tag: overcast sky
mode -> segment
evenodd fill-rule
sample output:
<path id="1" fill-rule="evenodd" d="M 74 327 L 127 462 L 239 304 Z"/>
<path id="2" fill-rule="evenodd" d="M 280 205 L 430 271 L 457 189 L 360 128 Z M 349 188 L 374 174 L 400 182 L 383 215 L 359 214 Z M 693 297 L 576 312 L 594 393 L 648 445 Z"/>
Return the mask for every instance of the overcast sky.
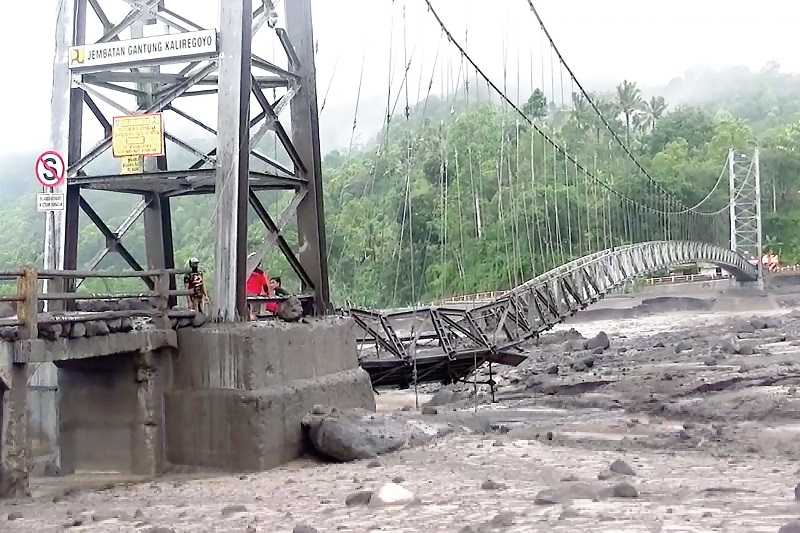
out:
<path id="1" fill-rule="evenodd" d="M 780 64 L 783 72 L 800 72 L 798 21 L 800 17 L 800 2 L 788 0 L 673 0 L 669 2 L 650 0 L 535 0 L 557 43 L 578 76 L 591 87 L 607 87 L 626 77 L 647 86 L 659 86 L 697 65 L 719 67 L 741 64 L 756 70 L 771 60 Z M 403 54 L 409 55 L 412 63 L 408 85 L 412 102 L 425 90 L 436 53 L 439 48 L 438 73 L 432 91 L 439 92 L 457 79 L 458 57 L 450 46 L 440 45 L 439 32 L 423 0 L 313 0 L 315 33 L 319 46 L 317 61 L 320 101 L 330 86 L 322 127 L 348 130 L 352 117 L 343 122 L 343 114 L 352 114 L 362 62 L 366 72 L 362 86 L 362 103 L 375 108 L 361 111 L 370 116 L 382 116 L 388 83 L 389 44 L 391 39 L 394 93 L 402 76 Z M 47 146 L 55 19 L 58 0 L 5 1 L 4 29 L 0 34 L 6 79 L 0 88 L 5 127 L 0 130 L 1 153 L 36 151 Z M 509 87 L 516 83 L 516 65 L 534 63 L 535 76 L 551 83 L 551 73 L 542 76 L 538 63 L 550 61 L 543 53 L 540 34 L 525 0 L 433 0 L 433 4 L 458 39 L 462 40 L 468 27 L 469 52 L 501 84 L 504 62 L 508 70 Z M 217 2 L 200 0 L 166 0 L 168 6 L 199 18 L 202 24 L 214 25 Z M 116 21 L 125 13 L 123 0 L 103 0 L 112 16 Z M 360 125 L 359 138 L 369 135 L 375 125 Z M 531 68 L 523 66 L 520 77 L 529 78 Z M 408 45 L 403 46 L 404 29 Z"/>

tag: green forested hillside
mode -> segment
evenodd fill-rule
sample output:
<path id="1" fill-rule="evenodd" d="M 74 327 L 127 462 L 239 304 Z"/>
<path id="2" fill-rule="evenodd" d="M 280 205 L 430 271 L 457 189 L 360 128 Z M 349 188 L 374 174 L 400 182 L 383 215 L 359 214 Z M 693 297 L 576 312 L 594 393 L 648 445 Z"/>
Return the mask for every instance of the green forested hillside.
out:
<path id="1" fill-rule="evenodd" d="M 577 217 L 598 207 L 578 198 L 588 184 L 576 179 L 562 183 L 550 166 L 560 164 L 515 112 L 490 101 L 470 102 L 456 95 L 445 99 L 431 98 L 412 109 L 408 118 L 395 116 L 368 147 L 328 152 L 323 161 L 331 281 L 335 302 L 387 306 L 434 299 L 444 295 L 506 288 L 539 271 L 608 237 L 590 228 L 571 236 L 565 253 L 553 242 L 554 228 L 535 223 L 554 196 L 573 193 L 572 214 Z M 650 172 L 689 206 L 704 196 L 720 175 L 730 146 L 749 153 L 757 146 L 761 149 L 762 200 L 767 244 L 777 250 L 785 262 L 800 261 L 800 238 L 796 230 L 800 217 L 800 103 L 800 80 L 768 70 L 758 73 L 738 73 L 742 90 L 722 92 L 698 79 L 672 81 L 664 94 L 706 91 L 694 106 L 678 105 L 657 96 L 645 98 L 635 83 L 623 82 L 614 93 L 595 97 L 614 130 L 627 142 Z M 597 173 L 627 191 L 647 195 L 646 183 L 616 147 L 585 100 L 576 94 L 563 105 L 550 102 L 537 90 L 522 107 L 526 114 L 557 138 Z M 32 191 L 0 198 L 0 266 L 40 262 L 43 222 L 35 210 Z M 196 255 L 210 268 L 214 238 L 212 197 L 187 197 L 173 201 L 176 258 L 181 263 Z M 122 221 L 137 197 L 96 192 L 87 196 L 113 227 Z M 81 227 L 80 262 L 86 264 L 103 244 L 98 232 L 84 220 Z M 139 224 L 125 240 L 127 247 L 143 261 L 143 233 Z M 8 168 L 2 176 L 4 187 L 16 191 L 31 178 Z M 276 252 L 266 259 L 269 271 L 282 273 L 292 286 L 289 269 Z M 250 242 L 254 249 L 263 237 L 259 224 L 252 220 Z M 263 200 L 280 208 L 289 198 L 267 195 Z M 109 269 L 122 266 L 120 259 L 112 255 L 102 264 Z M 715 197 L 718 206 L 726 201 L 727 186 L 722 186 Z"/>

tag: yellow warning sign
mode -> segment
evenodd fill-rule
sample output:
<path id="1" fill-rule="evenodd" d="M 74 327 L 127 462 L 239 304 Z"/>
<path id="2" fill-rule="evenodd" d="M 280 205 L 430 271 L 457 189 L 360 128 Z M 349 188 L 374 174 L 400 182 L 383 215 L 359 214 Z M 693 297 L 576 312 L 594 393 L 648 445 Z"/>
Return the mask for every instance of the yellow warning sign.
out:
<path id="1" fill-rule="evenodd" d="M 125 175 L 138 174 L 143 172 L 143 156 L 125 156 L 120 159 L 120 174 Z"/>
<path id="2" fill-rule="evenodd" d="M 123 116 L 114 117 L 112 133 L 112 148 L 114 157 L 141 156 L 155 156 L 164 155 L 164 143 L 163 120 L 161 113 Z"/>

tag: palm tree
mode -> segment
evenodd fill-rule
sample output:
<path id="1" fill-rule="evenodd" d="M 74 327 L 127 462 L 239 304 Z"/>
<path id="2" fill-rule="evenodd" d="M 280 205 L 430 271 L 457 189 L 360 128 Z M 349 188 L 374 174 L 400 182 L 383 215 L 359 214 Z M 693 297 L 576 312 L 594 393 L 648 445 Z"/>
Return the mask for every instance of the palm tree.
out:
<path id="1" fill-rule="evenodd" d="M 626 133 L 626 143 L 630 147 L 630 135 L 631 119 L 640 107 L 642 102 L 641 93 L 635 82 L 631 82 L 624 80 L 622 84 L 617 86 L 617 102 L 621 110 L 625 117 Z"/>
<path id="2" fill-rule="evenodd" d="M 643 102 L 641 110 L 641 125 L 645 132 L 649 133 L 653 131 L 658 121 L 665 113 L 667 106 L 665 100 L 661 95 L 656 97 L 653 97 L 648 101 Z"/>
<path id="3" fill-rule="evenodd" d="M 572 118 L 575 122 L 578 129 L 583 130 L 586 128 L 592 116 L 588 100 L 580 93 L 572 92 L 572 99 L 573 106 L 572 113 Z"/>

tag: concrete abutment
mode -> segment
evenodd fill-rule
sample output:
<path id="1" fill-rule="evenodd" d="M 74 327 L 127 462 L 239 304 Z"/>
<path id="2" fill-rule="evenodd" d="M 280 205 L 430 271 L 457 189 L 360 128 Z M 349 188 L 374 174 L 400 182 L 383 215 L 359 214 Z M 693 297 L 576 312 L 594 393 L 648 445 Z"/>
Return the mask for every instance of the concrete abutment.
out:
<path id="1" fill-rule="evenodd" d="M 370 378 L 358 365 L 352 319 L 331 317 L 292 324 L 279 322 L 222 324 L 180 331 L 177 338 L 154 342 L 158 335 L 140 335 L 139 350 L 130 339 L 120 339 L 118 353 L 99 343 L 95 354 L 85 338 L 79 349 L 71 345 L 65 350 L 48 341 L 27 353 L 43 353 L 42 361 L 54 361 L 58 374 L 56 402 L 58 456 L 62 473 L 89 472 L 117 472 L 155 476 L 173 464 L 241 471 L 264 470 L 289 461 L 305 452 L 300 420 L 316 403 L 341 408 L 376 408 Z M 32 462 L 28 423 L 28 380 L 31 364 L 14 362 L 15 344 L 0 342 L 0 389 L 2 393 L 0 457 L 0 496 L 27 496 Z"/>

